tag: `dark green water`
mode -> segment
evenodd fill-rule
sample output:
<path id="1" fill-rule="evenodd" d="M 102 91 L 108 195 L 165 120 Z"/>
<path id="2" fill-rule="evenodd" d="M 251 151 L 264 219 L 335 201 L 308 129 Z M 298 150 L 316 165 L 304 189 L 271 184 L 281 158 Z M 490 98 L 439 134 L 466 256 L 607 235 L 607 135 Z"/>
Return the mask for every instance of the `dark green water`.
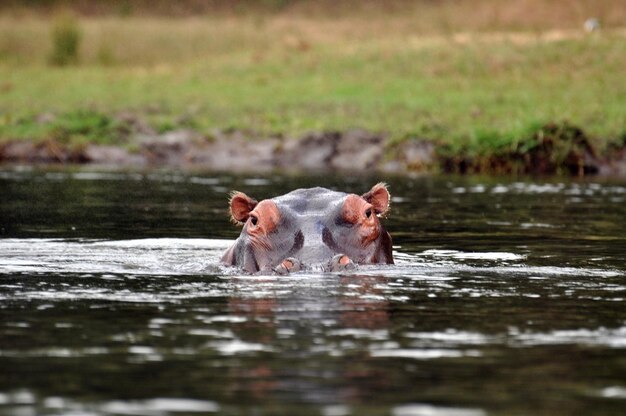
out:
<path id="1" fill-rule="evenodd" d="M 195 414 L 256 415 L 550 415 L 625 414 L 626 405 L 626 183 L 438 177 L 415 178 L 299 177 L 234 177 L 205 174 L 0 170 L 0 415 L 164 415 Z M 348 274 L 301 273 L 286 277 L 244 275 L 218 265 L 219 256 L 240 231 L 227 220 L 227 193 L 234 188 L 261 199 L 302 187 L 319 185 L 362 194 L 380 180 L 388 181 L 393 198 L 391 215 L 385 222 L 394 239 L 396 265 L 362 267 Z"/>

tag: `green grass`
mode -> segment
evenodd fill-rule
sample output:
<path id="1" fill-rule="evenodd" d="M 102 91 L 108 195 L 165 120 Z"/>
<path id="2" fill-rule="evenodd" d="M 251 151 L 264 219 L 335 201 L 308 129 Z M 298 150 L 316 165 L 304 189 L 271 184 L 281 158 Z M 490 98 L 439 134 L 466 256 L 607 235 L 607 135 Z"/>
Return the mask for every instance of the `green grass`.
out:
<path id="1" fill-rule="evenodd" d="M 77 66 L 51 67 L 44 62 L 51 48 L 35 38 L 46 35 L 48 27 L 37 19 L 5 24 L 0 33 L 0 140 L 55 138 L 62 132 L 81 141 L 115 142 L 115 113 L 134 112 L 160 131 L 184 125 L 209 133 L 213 129 L 237 128 L 265 134 L 281 133 L 294 136 L 310 130 L 343 130 L 358 127 L 386 134 L 393 140 L 415 137 L 433 139 L 456 151 L 482 152 L 504 147 L 513 147 L 548 122 L 566 122 L 581 127 L 600 148 L 623 137 L 626 131 L 626 33 L 620 28 L 589 35 L 579 31 L 539 32 L 446 34 L 413 33 L 405 25 L 395 31 L 389 29 L 393 23 L 372 22 L 370 34 L 367 21 L 302 20 L 298 22 L 262 21 L 247 18 L 174 20 L 108 19 L 82 20 L 84 39 Z M 35 120 L 43 112 L 58 115 L 56 123 L 40 124 Z M 81 116 L 92 117 L 82 124 L 101 126 L 84 130 L 74 128 Z"/>

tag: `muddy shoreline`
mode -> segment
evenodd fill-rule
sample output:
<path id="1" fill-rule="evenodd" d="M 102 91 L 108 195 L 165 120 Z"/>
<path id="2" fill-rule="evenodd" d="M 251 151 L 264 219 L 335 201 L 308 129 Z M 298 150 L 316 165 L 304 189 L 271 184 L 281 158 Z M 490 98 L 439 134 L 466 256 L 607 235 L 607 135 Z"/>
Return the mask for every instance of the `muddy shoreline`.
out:
<path id="1" fill-rule="evenodd" d="M 395 174 L 435 172 L 500 175 L 519 174 L 590 176 L 594 175 L 626 177 L 626 142 L 612 146 L 602 152 L 597 151 L 580 128 L 557 124 L 545 126 L 532 137 L 521 141 L 516 146 L 492 151 L 488 154 L 470 154 L 462 149 L 452 150 L 431 140 L 415 138 L 392 143 L 383 135 L 358 129 L 341 132 L 312 132 L 296 138 L 281 136 L 264 137 L 242 131 L 215 131 L 208 136 L 191 129 L 180 129 L 161 134 L 150 132 L 140 132 L 124 138 L 121 145 L 79 144 L 70 145 L 61 140 L 53 139 L 34 141 L 23 140 L 0 143 L 0 165 L 17 164 L 82 164 L 131 168 L 165 167 L 248 173 L 279 171 L 298 173 L 357 172 L 377 172 Z"/>

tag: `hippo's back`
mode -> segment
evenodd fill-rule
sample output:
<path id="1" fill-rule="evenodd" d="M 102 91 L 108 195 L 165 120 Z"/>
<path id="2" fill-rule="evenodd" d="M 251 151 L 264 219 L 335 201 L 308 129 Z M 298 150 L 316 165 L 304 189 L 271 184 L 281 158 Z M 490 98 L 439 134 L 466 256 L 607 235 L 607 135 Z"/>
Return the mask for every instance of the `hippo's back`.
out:
<path id="1" fill-rule="evenodd" d="M 272 199 L 279 205 L 289 209 L 293 212 L 299 215 L 322 215 L 330 212 L 337 206 L 342 203 L 347 194 L 343 192 L 334 191 L 323 187 L 308 188 L 298 189 L 286 194 Z"/>

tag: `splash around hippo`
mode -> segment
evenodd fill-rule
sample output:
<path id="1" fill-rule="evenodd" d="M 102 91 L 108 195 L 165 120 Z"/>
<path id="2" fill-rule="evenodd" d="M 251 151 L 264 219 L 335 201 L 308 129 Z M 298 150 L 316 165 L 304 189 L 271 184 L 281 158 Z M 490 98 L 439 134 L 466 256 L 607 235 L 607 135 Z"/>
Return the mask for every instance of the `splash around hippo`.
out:
<path id="1" fill-rule="evenodd" d="M 232 192 L 230 202 L 230 211 L 233 222 L 243 226 L 241 234 L 234 243 L 223 255 L 221 260 L 225 265 L 237 266 L 249 273 L 271 273 L 286 274 L 308 267 L 319 267 L 327 271 L 337 271 L 353 269 L 356 264 L 393 264 L 391 237 L 379 220 L 389 212 L 390 196 L 385 183 L 378 183 L 363 195 L 350 194 L 319 187 L 295 190 L 284 195 L 258 202 L 241 192 Z"/>

